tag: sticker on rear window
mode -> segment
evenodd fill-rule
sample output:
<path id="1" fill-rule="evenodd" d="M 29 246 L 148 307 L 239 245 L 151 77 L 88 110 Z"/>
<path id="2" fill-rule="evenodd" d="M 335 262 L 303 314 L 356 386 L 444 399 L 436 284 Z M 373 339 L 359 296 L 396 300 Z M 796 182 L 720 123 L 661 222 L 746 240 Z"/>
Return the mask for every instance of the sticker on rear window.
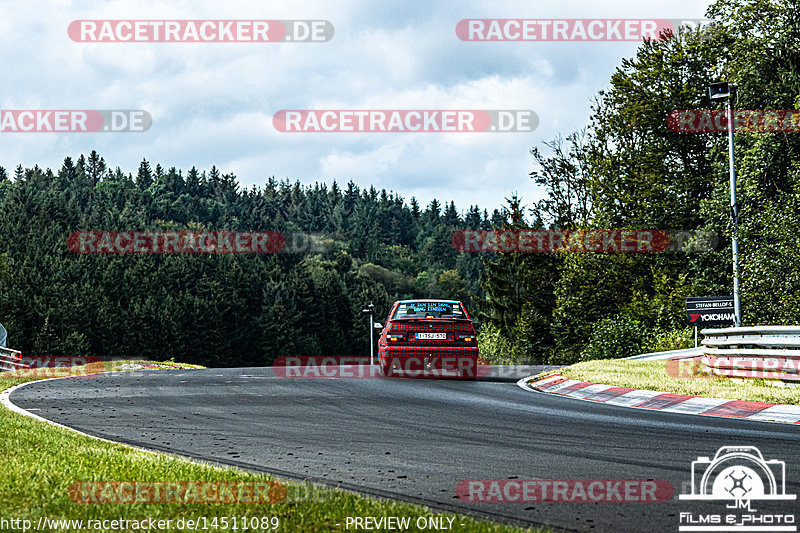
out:
<path id="1" fill-rule="evenodd" d="M 399 305 L 395 317 L 412 318 L 463 318 L 465 314 L 463 307 L 459 303 L 436 301 L 412 301 Z"/>

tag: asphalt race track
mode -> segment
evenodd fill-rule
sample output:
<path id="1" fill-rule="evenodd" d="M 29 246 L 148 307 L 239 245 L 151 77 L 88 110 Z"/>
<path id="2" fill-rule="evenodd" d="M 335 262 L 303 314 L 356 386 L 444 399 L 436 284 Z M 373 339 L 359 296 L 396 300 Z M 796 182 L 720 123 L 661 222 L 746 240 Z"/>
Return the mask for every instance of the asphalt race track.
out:
<path id="1" fill-rule="evenodd" d="M 700 456 L 712 456 L 723 445 L 758 446 L 765 458 L 786 461 L 786 493 L 800 494 L 800 430 L 797 426 L 631 409 L 524 391 L 513 382 L 422 379 L 291 379 L 275 377 L 271 368 L 131 372 L 34 383 L 12 393 L 10 401 L 41 416 L 94 435 L 131 444 L 283 476 L 315 480 L 368 493 L 422 503 L 443 510 L 457 510 L 509 523 L 548 524 L 564 530 L 595 531 L 678 531 L 680 512 L 725 513 L 724 503 L 677 500 L 679 493 L 689 491 L 691 463 Z M 672 500 L 656 503 L 488 503 L 461 501 L 455 494 L 458 481 L 483 479 L 552 480 L 668 480 L 676 490 Z M 797 501 L 752 501 L 758 512 L 792 513 L 798 509 Z"/>

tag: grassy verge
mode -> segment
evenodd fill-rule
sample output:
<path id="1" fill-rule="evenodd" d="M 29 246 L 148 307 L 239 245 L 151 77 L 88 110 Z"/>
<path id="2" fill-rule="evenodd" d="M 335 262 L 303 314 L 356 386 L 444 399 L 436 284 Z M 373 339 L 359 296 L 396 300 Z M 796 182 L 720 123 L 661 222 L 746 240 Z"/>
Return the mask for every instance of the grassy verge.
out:
<path id="1" fill-rule="evenodd" d="M 737 380 L 701 373 L 699 365 L 686 361 L 682 362 L 621 360 L 599 360 L 579 363 L 559 369 L 558 373 L 569 378 L 589 382 L 690 395 L 785 404 L 800 404 L 800 388 L 778 388 L 762 379 Z"/>
<path id="2" fill-rule="evenodd" d="M 28 527 L 35 527 L 44 516 L 50 521 L 44 531 L 194 531 L 186 520 L 200 520 L 198 530 L 202 531 L 205 519 L 206 531 L 344 531 L 346 517 L 410 517 L 412 526 L 419 517 L 444 517 L 444 525 L 453 517 L 453 531 L 517 532 L 521 529 L 458 515 L 444 514 L 417 505 L 365 497 L 345 491 L 315 487 L 307 483 L 285 482 L 286 498 L 279 502 L 270 504 L 225 503 L 184 503 L 77 503 L 69 496 L 75 482 L 133 481 L 142 482 L 189 481 L 246 482 L 270 482 L 269 476 L 192 462 L 171 455 L 141 451 L 119 444 L 100 441 L 17 414 L 0 406 L 0 531 L 22 531 L 27 524 L 10 520 L 30 520 Z M 113 370 L 135 363 L 154 364 L 146 361 L 89 364 L 85 369 L 70 369 L 70 375 Z M 35 379 L 15 377 L 21 374 L 0 373 L 0 390 Z M 135 522 L 115 524 L 107 521 L 119 519 L 141 522 L 153 518 L 155 528 Z M 66 523 L 57 524 L 54 520 L 83 520 L 82 529 Z M 120 496 L 99 491 L 90 492 L 101 499 Z M 171 520 L 167 529 L 159 527 L 158 520 Z M 223 527 L 222 517 L 227 517 L 227 527 Z M 93 528 L 89 520 L 100 520 Z M 213 517 L 217 517 L 216 526 L 211 528 Z M 276 517 L 271 521 L 267 518 L 262 524 L 262 517 Z M 78 501 L 84 497 L 72 492 Z M 178 522 L 183 517 L 183 528 Z M 55 377 L 50 368 L 49 377 Z"/>

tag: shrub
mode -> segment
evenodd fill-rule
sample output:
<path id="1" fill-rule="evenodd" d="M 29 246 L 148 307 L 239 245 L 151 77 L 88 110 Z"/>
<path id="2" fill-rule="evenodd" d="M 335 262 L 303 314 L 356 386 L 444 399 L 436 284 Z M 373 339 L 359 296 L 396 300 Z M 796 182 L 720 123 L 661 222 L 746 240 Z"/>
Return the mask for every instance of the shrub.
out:
<path id="1" fill-rule="evenodd" d="M 645 342 L 643 346 L 643 353 L 676 350 L 685 349 L 694 347 L 694 329 L 690 327 L 681 329 L 661 332 L 652 336 L 651 340 Z"/>
<path id="2" fill-rule="evenodd" d="M 607 317 L 597 322 L 592 325 L 590 340 L 588 345 L 581 355 L 581 360 L 610 359 L 616 359 L 636 355 L 642 352 L 642 347 L 646 340 L 647 331 L 640 322 L 623 315 L 612 317 Z"/>
<path id="3" fill-rule="evenodd" d="M 514 364 L 513 347 L 507 338 L 503 336 L 499 328 L 491 324 L 482 324 L 477 337 L 479 349 L 479 355 L 487 359 L 490 364 Z"/>

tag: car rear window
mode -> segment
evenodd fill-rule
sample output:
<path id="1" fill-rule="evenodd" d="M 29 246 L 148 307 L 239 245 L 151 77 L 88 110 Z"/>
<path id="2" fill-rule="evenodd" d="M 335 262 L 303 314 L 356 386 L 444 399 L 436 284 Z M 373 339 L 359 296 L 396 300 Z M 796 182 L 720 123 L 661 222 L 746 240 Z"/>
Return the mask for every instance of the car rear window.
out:
<path id="1" fill-rule="evenodd" d="M 460 303 L 433 301 L 415 301 L 400 303 L 393 317 L 394 318 L 465 318 L 466 316 Z"/>

